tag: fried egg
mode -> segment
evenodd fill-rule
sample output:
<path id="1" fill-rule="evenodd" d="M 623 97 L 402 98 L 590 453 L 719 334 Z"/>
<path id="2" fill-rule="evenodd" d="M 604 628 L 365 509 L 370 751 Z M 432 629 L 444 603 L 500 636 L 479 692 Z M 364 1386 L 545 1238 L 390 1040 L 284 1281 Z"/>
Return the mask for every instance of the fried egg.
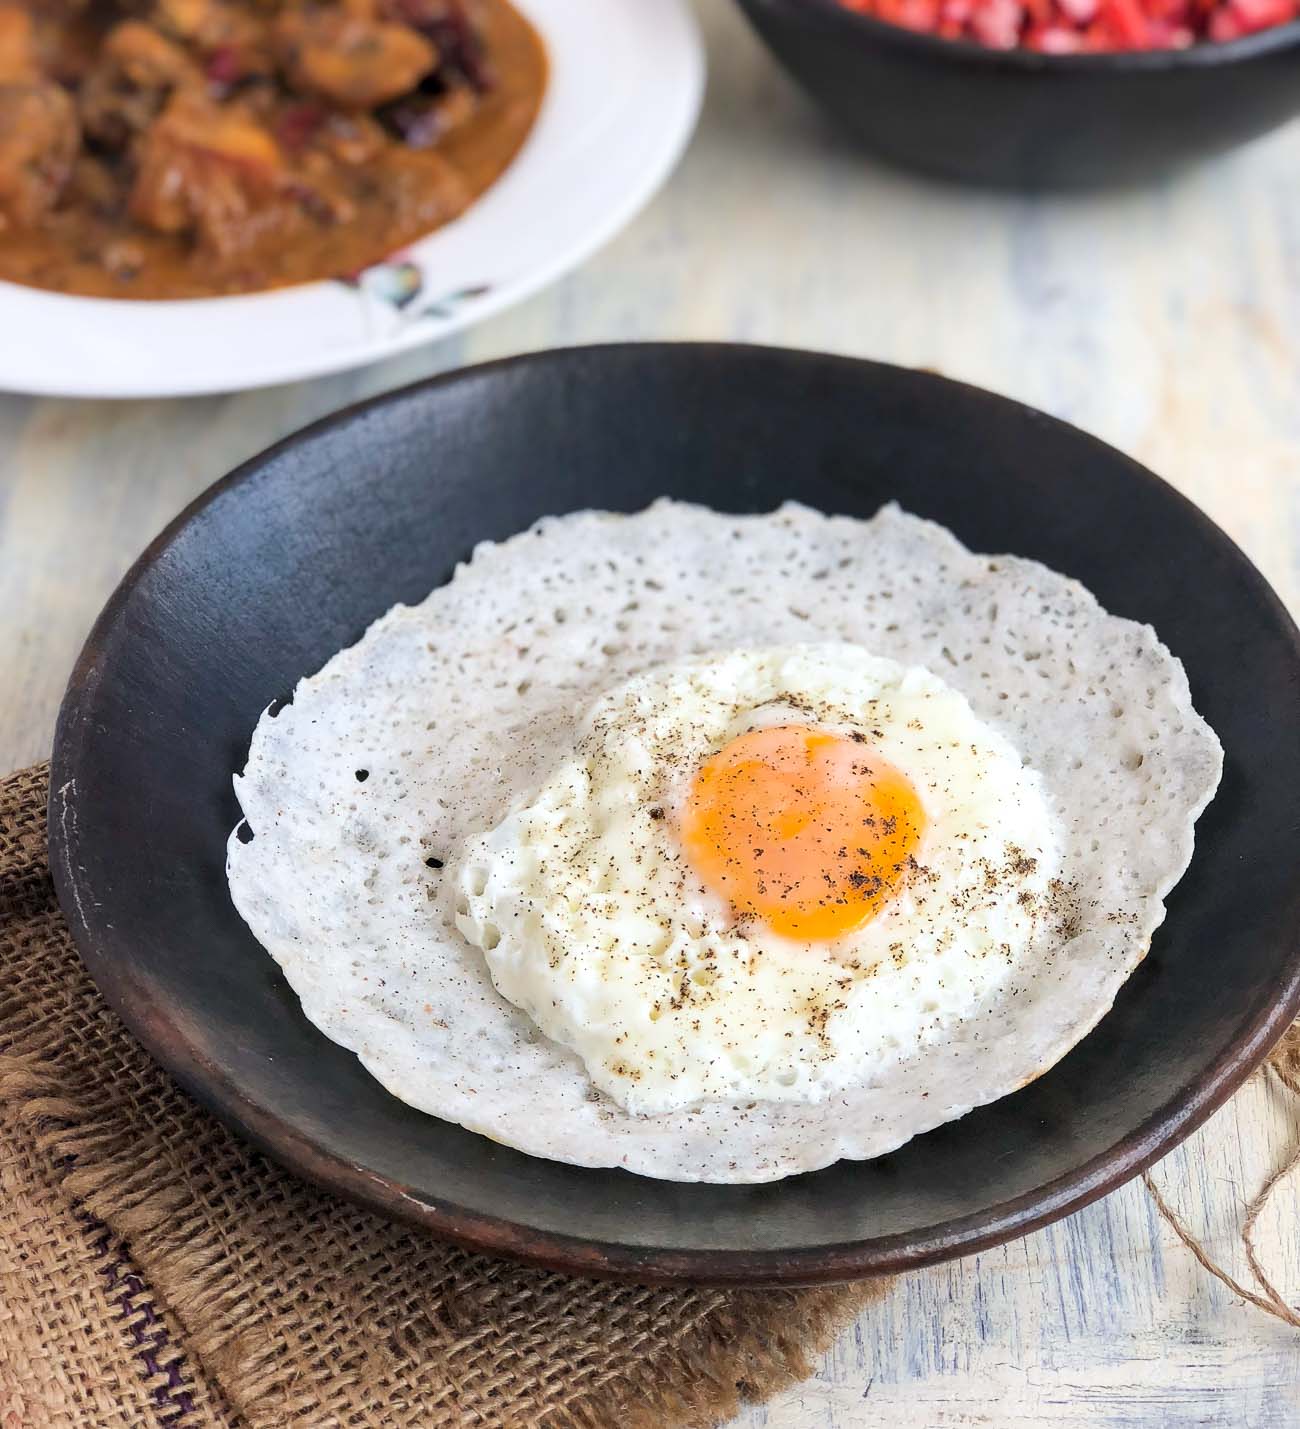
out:
<path id="1" fill-rule="evenodd" d="M 458 927 L 484 954 L 495 986 L 548 1036 L 577 1051 L 594 1086 L 634 1114 L 657 1115 L 716 1100 L 815 1102 L 867 1078 L 897 1049 L 929 1043 L 1025 972 L 1040 927 L 1050 921 L 1058 844 L 1041 782 L 1003 735 L 979 722 L 965 699 L 934 675 L 841 643 L 731 652 L 651 669 L 600 697 L 581 720 L 575 753 L 491 831 L 469 841 L 456 870 Z"/>
<path id="2" fill-rule="evenodd" d="M 667 501 L 630 516 L 586 511 L 548 519 L 502 544 L 485 543 L 419 606 L 397 606 L 259 719 L 236 791 L 245 818 L 227 846 L 231 899 L 299 997 L 306 1016 L 406 1103 L 534 1155 L 685 1181 L 757 1182 L 882 1153 L 1040 1076 L 1099 1021 L 1146 949 L 1193 848 L 1194 822 L 1218 785 L 1222 751 L 1193 706 L 1182 666 L 1149 627 L 1107 614 L 1079 583 L 1020 557 L 972 554 L 944 529 L 888 506 L 867 522 L 793 507 L 743 518 Z"/>

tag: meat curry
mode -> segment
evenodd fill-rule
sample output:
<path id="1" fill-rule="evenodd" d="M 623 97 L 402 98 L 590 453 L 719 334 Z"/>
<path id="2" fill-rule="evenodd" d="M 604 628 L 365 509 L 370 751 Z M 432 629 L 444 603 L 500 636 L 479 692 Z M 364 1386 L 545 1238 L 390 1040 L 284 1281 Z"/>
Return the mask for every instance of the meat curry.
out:
<path id="1" fill-rule="evenodd" d="M 244 292 L 355 273 L 461 213 L 507 167 L 534 121 L 545 84 L 547 63 L 536 33 L 505 0 L 0 0 L 0 279 L 94 297 L 177 298 Z"/>

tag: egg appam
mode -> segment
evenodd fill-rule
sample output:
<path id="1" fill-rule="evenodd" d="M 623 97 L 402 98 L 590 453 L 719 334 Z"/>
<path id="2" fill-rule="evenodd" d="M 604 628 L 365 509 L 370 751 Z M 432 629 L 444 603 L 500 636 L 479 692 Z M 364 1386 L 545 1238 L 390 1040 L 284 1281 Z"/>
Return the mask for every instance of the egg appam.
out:
<path id="1" fill-rule="evenodd" d="M 889 506 L 867 522 L 792 506 L 743 518 L 664 501 L 632 517 L 590 511 L 546 520 L 512 540 L 482 547 L 419 607 L 396 607 L 259 721 L 236 790 L 245 819 L 229 841 L 228 876 L 234 904 L 284 972 L 309 1018 L 405 1102 L 535 1155 L 679 1180 L 758 1182 L 886 1151 L 1038 1077 L 1093 1027 L 1144 953 L 1192 851 L 1195 820 L 1218 786 L 1222 755 L 1215 735 L 1193 709 L 1183 668 L 1150 628 L 1107 614 L 1080 584 L 1023 558 L 971 554 L 946 530 Z M 504 976 L 508 902 L 474 906 L 493 887 L 482 841 L 532 807 L 588 742 L 603 698 L 691 670 L 715 673 L 730 662 L 761 669 L 810 661 L 843 696 L 832 711 L 784 706 L 775 725 L 753 721 L 754 695 L 816 687 L 812 674 L 758 682 L 718 725 L 677 746 L 693 779 L 738 739 L 759 738 L 767 761 L 839 757 L 806 738 L 877 740 L 844 669 L 873 670 L 877 696 L 911 670 L 960 703 L 986 757 L 999 759 L 993 792 L 1022 791 L 1027 822 L 992 808 L 975 821 L 1001 849 L 1020 849 L 1020 881 L 991 861 L 1026 912 L 1013 957 L 970 957 L 987 972 L 965 977 L 930 919 L 911 925 L 900 963 L 859 957 L 844 1057 L 758 1055 L 740 1078 L 708 1078 L 694 1053 L 726 1039 L 725 1015 L 713 1043 L 678 1039 L 679 1062 L 641 1097 L 611 1070 L 617 1059 L 591 1030 L 651 1011 L 655 998 L 606 999 L 598 1015 L 579 1001 L 556 1017 L 537 1006 L 538 990 Z M 713 899 L 713 935 L 736 925 L 774 957 L 802 942 L 818 954 L 799 976 L 848 967 L 853 928 L 784 924 L 753 890 L 725 880 L 691 840 L 709 820 L 681 794 L 651 822 Z M 864 922 L 868 942 L 921 887 L 911 870 Z M 778 1032 L 815 1026 L 828 1004 L 814 996 L 799 1009 L 778 993 Z M 918 764 L 900 772 L 924 813 L 936 800 Z M 923 815 L 916 844 L 934 831 Z"/>

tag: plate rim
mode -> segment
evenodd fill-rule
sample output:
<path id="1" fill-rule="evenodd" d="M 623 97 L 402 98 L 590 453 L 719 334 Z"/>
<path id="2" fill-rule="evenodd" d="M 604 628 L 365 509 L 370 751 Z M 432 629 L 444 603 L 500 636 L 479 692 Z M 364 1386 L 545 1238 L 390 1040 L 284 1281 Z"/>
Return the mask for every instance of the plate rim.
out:
<path id="1" fill-rule="evenodd" d="M 558 252 L 519 275 L 501 277 L 429 326 L 412 325 L 403 330 L 356 340 L 348 348 L 315 354 L 305 350 L 297 360 L 251 373 L 229 371 L 223 376 L 178 377 L 163 385 L 151 380 L 122 380 L 119 374 L 86 368 L 73 380 L 29 378 L 21 373 L 21 356 L 12 375 L 0 370 L 0 393 L 40 398 L 122 401 L 218 396 L 319 379 L 365 368 L 455 336 L 531 298 L 585 264 L 628 226 L 660 191 L 680 163 L 697 129 L 707 82 L 707 58 L 699 19 L 689 0 L 621 0 L 630 5 L 650 3 L 677 27 L 679 70 L 674 76 L 673 117 L 661 132 L 656 148 L 614 204 Z M 246 312 L 265 300 L 290 299 L 328 292 L 336 280 L 326 279 L 251 292 L 181 300 L 91 297 L 38 288 L 0 279 L 0 323 L 10 302 L 34 307 L 21 321 L 29 325 L 57 306 L 74 319 L 78 309 L 100 311 L 100 323 L 110 323 L 115 308 L 192 308 L 199 323 L 205 306 L 218 303 L 234 313 L 236 304 Z M 418 255 L 422 245 L 437 241 L 442 232 L 472 220 L 480 202 L 525 161 L 537 121 L 506 169 L 466 212 L 369 267 L 368 272 L 389 266 L 408 250 Z M 554 72 L 552 39 L 537 18 L 520 4 L 519 8 L 541 36 Z M 203 343 L 203 333 L 195 333 L 194 344 Z M 21 355 L 22 340 L 13 345 Z"/>
<path id="2" fill-rule="evenodd" d="M 686 350 L 708 355 L 758 354 L 779 362 L 828 364 L 864 374 L 884 370 L 1005 404 L 1038 423 L 1048 423 L 1099 449 L 1179 507 L 1241 569 L 1291 645 L 1295 669 L 1300 673 L 1300 628 L 1266 578 L 1227 533 L 1181 491 L 1134 459 L 1076 426 L 1012 398 L 927 370 L 808 349 L 730 342 L 629 342 L 586 344 L 514 355 L 438 374 L 346 406 L 284 437 L 210 485 L 163 528 L 126 572 L 96 620 L 71 673 L 56 724 L 50 771 L 48 850 L 53 883 L 79 955 L 104 998 L 154 1059 L 207 1109 L 279 1164 L 320 1187 L 461 1246 L 568 1273 L 654 1284 L 773 1287 L 836 1283 L 896 1273 L 975 1253 L 1030 1233 L 1085 1207 L 1150 1167 L 1199 1128 L 1251 1075 L 1300 1012 L 1300 917 L 1294 922 L 1287 954 L 1288 977 L 1198 1080 L 1180 1088 L 1138 1126 L 1075 1169 L 1016 1197 L 923 1230 L 837 1243 L 759 1251 L 643 1247 L 543 1230 L 449 1203 L 434 1203 L 287 1128 L 181 1036 L 131 1003 L 82 914 L 73 844 L 59 801 L 74 766 L 85 757 L 90 723 L 85 712 L 103 674 L 102 649 L 136 587 L 191 522 L 259 474 L 266 464 L 299 443 L 416 395 L 507 371 L 631 349 L 649 356 Z"/>

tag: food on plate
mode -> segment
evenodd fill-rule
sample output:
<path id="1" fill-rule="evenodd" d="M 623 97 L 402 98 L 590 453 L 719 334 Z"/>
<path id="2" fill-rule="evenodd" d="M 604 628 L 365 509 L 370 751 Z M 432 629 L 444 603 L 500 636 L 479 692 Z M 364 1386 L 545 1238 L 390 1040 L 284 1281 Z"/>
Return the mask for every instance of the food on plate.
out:
<path id="1" fill-rule="evenodd" d="M 0 279 L 94 297 L 175 298 L 253 291 L 309 280 L 346 277 L 382 259 L 462 212 L 506 168 L 533 124 L 545 84 L 545 59 L 538 36 L 505 0 L 0 0 Z"/>
<path id="2" fill-rule="evenodd" d="M 229 841 L 228 879 L 235 906 L 286 974 L 310 1019 L 407 1103 L 536 1155 L 680 1180 L 756 1182 L 883 1152 L 1041 1075 L 1096 1023 L 1145 952 L 1221 772 L 1219 742 L 1193 709 L 1183 669 L 1150 628 L 1106 614 L 1078 583 L 1025 559 L 974 555 L 945 530 L 888 506 L 868 522 L 794 507 L 742 518 L 663 501 L 632 517 L 590 512 L 549 519 L 501 545 L 485 544 L 421 605 L 394 609 L 259 720 L 236 791 L 245 817 Z"/>
<path id="3" fill-rule="evenodd" d="M 1180 49 L 1202 42 L 1224 42 L 1300 19 L 1300 0 L 837 0 L 844 8 L 907 28 L 1000 49 L 1022 48 L 1058 54 Z"/>

